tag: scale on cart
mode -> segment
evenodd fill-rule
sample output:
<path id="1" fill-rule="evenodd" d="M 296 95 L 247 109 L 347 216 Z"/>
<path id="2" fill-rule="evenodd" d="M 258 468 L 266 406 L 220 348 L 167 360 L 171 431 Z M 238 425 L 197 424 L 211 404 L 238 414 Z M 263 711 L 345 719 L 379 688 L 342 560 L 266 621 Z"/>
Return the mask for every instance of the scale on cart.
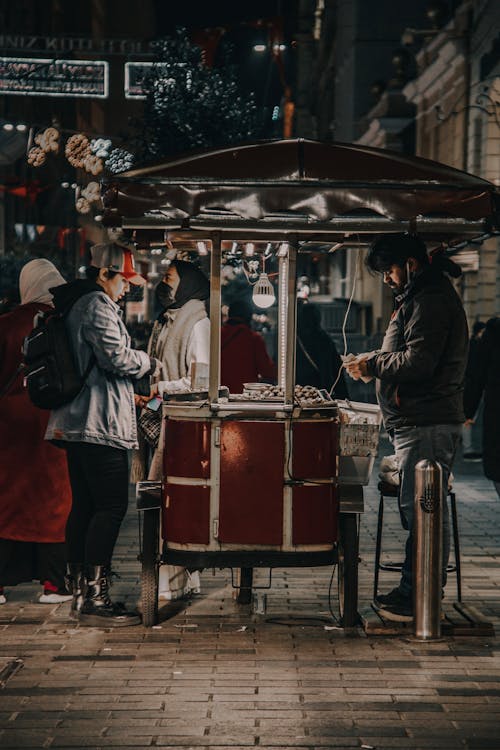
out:
<path id="1" fill-rule="evenodd" d="M 490 235 L 497 193 L 493 184 L 434 162 L 351 145 L 321 143 L 299 139 L 254 144 L 194 155 L 123 173 L 104 186 L 105 224 L 133 231 L 138 247 L 160 242 L 172 249 L 189 247 L 210 256 L 210 367 L 207 393 L 164 401 L 165 441 L 163 482 L 138 484 L 138 505 L 142 518 L 142 611 L 145 626 L 157 621 L 158 566 L 167 563 L 193 568 L 226 567 L 238 570 L 239 602 L 250 601 L 253 569 L 338 564 L 339 600 L 343 627 L 358 624 L 358 520 L 363 508 L 363 485 L 368 484 L 377 449 L 381 413 L 375 405 L 300 397 L 294 384 L 296 336 L 297 262 L 299 253 L 334 252 L 341 247 L 355 249 L 366 246 L 381 232 L 416 231 L 434 245 L 453 240 L 452 252 L 471 241 L 480 242 Z M 221 270 L 239 246 L 259 261 L 273 263 L 277 276 L 278 378 L 279 398 L 247 392 L 235 398 L 220 388 Z"/>

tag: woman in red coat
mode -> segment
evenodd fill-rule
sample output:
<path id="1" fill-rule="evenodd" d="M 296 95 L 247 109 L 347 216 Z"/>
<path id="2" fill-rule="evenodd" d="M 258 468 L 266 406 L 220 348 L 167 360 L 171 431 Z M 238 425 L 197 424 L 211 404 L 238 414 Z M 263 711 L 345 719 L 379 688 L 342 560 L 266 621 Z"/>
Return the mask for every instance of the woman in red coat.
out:
<path id="1" fill-rule="evenodd" d="M 55 267 L 47 259 L 37 259 L 25 264 L 20 273 L 20 288 L 21 304 L 13 311 L 0 315 L 0 455 L 0 605 L 6 602 L 4 587 L 39 579 L 45 589 L 39 599 L 40 603 L 57 603 L 71 598 L 64 589 L 65 553 L 65 527 L 71 504 L 71 496 L 65 452 L 44 440 L 49 413 L 32 406 L 23 383 L 23 376 L 18 371 L 24 337 L 32 330 L 34 316 L 40 311 L 46 311 L 51 305 L 52 296 L 48 290 L 66 282 Z"/>
<path id="2" fill-rule="evenodd" d="M 261 335 L 251 329 L 252 309 L 251 305 L 243 300 L 237 300 L 230 305 L 228 312 L 228 319 L 221 329 L 221 385 L 227 386 L 231 393 L 243 393 L 244 382 L 257 382 L 261 380 L 265 382 L 273 382 L 276 377 L 276 368 L 267 351 L 265 343 Z"/>

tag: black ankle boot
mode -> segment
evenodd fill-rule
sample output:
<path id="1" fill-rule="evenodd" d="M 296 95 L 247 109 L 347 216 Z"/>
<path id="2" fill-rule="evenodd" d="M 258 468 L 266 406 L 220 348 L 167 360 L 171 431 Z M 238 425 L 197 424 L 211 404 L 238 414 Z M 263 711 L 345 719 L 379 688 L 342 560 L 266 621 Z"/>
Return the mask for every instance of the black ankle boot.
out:
<path id="1" fill-rule="evenodd" d="M 68 563 L 66 575 L 64 577 L 66 588 L 73 597 L 70 612 L 70 617 L 74 619 L 78 618 L 83 603 L 84 593 L 84 567 L 82 563 Z"/>
<path id="2" fill-rule="evenodd" d="M 79 622 L 83 625 L 99 627 L 116 627 L 140 624 L 140 616 L 135 612 L 129 612 L 121 602 L 113 603 L 109 596 L 109 570 L 104 566 L 86 566 L 86 587 L 84 599 L 79 616 Z"/>

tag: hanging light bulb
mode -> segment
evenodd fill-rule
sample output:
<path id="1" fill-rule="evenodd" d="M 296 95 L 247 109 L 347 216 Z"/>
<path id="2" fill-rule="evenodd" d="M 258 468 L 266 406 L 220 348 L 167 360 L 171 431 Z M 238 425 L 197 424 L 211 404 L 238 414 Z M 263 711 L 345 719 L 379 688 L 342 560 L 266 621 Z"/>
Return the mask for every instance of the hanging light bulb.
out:
<path id="1" fill-rule="evenodd" d="M 252 300 L 255 305 L 260 308 L 269 308 L 275 301 L 275 295 L 273 286 L 268 277 L 267 273 L 262 272 L 257 282 L 253 288 Z"/>

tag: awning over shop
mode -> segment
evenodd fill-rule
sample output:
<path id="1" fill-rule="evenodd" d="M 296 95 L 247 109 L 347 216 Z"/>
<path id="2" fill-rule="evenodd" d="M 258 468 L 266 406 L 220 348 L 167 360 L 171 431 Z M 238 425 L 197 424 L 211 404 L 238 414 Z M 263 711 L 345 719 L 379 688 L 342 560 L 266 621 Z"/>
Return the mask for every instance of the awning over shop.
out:
<path id="1" fill-rule="evenodd" d="M 429 239 L 455 244 L 465 239 L 479 239 L 499 227 L 500 191 L 493 183 L 430 160 L 352 144 L 324 143 L 300 139 L 257 143 L 188 155 L 166 163 L 155 164 L 121 173 L 103 186 L 104 224 L 132 229 L 155 228 L 175 233 L 179 231 L 220 232 L 227 238 L 265 237 L 271 240 L 294 234 L 301 240 L 328 242 L 367 243 L 376 234 L 387 231 L 419 231 Z"/>

